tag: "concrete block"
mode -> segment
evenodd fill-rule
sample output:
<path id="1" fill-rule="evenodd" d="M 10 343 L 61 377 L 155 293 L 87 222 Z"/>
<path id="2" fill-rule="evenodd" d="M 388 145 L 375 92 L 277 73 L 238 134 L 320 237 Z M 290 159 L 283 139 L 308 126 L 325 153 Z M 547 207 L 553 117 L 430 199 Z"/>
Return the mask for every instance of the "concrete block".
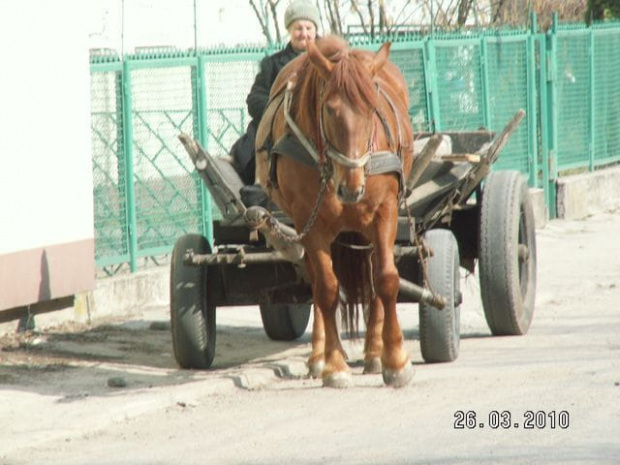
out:
<path id="1" fill-rule="evenodd" d="M 537 188 L 531 188 L 529 191 L 530 197 L 532 201 L 534 213 L 535 225 L 536 229 L 541 229 L 545 227 L 547 223 L 549 215 L 545 200 L 544 190 Z"/>
<path id="2" fill-rule="evenodd" d="M 620 167 L 614 167 L 590 173 L 562 177 L 558 179 L 557 188 L 557 208 L 558 218 L 565 219 L 582 219 L 593 214 L 620 209 Z"/>
<path id="3" fill-rule="evenodd" d="M 109 315 L 119 316 L 125 314 L 129 314 L 137 308 L 147 305 L 165 304 L 169 302 L 169 266 L 163 266 L 158 268 L 139 272 L 133 274 L 97 280 L 96 289 L 89 294 L 89 312 L 91 317 L 99 317 Z"/>

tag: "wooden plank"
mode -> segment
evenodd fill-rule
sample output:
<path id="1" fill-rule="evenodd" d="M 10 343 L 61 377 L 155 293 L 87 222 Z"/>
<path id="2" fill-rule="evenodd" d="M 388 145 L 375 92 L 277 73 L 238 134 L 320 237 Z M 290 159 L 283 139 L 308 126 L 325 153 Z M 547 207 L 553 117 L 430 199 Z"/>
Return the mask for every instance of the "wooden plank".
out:
<path id="1" fill-rule="evenodd" d="M 439 157 L 442 161 L 457 162 L 461 162 L 480 163 L 482 156 L 478 154 L 460 153 L 455 153 L 451 154 L 443 155 Z"/>

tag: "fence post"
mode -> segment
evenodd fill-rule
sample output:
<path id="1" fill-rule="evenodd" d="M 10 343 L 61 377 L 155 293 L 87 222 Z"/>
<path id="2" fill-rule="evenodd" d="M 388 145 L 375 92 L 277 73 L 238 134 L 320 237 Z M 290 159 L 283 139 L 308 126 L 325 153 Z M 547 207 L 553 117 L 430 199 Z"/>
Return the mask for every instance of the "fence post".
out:
<path id="1" fill-rule="evenodd" d="M 430 127 L 429 128 L 429 132 L 434 132 L 441 131 L 441 123 L 439 107 L 436 60 L 435 45 L 435 39 L 431 38 L 426 38 L 424 42 L 425 58 L 424 62 L 425 70 L 426 88 L 427 96 L 426 96 Z"/>
<path id="2" fill-rule="evenodd" d="M 123 120 L 122 123 L 124 127 L 123 134 L 123 141 L 126 169 L 126 201 L 127 227 L 130 271 L 134 273 L 137 269 L 137 225 L 135 197 L 133 154 L 133 131 L 132 108 L 132 92 L 130 64 L 127 60 L 123 60 L 122 77 Z"/>
<path id="3" fill-rule="evenodd" d="M 540 182 L 538 174 L 539 169 L 538 158 L 538 112 L 537 103 L 540 96 L 538 95 L 536 81 L 536 49 L 535 38 L 538 33 L 537 14 L 533 12 L 531 14 L 531 28 L 528 35 L 526 44 L 528 61 L 527 62 L 527 93 L 528 97 L 527 101 L 528 111 L 527 117 L 528 127 L 528 145 L 529 157 L 528 161 L 529 167 L 529 185 L 533 187 L 540 187 Z M 543 163 L 543 170 L 545 169 Z"/>
<path id="4" fill-rule="evenodd" d="M 594 29 L 591 23 L 588 27 L 588 33 L 589 45 L 588 49 L 589 55 L 589 79 L 590 83 L 589 90 L 589 164 L 589 171 L 594 171 L 595 145 L 595 90 L 594 86 L 595 82 L 595 60 L 594 56 L 595 52 L 594 43 Z"/>
<path id="5" fill-rule="evenodd" d="M 557 212 L 556 189 L 557 171 L 557 90 L 556 82 L 557 72 L 557 30 L 558 18 L 557 13 L 554 13 L 551 31 L 546 36 L 544 47 L 541 46 L 541 53 L 544 49 L 545 55 L 545 60 L 541 60 L 541 89 L 545 95 L 545 99 L 541 97 L 541 108 L 544 108 L 545 117 L 542 119 L 543 125 L 543 140 L 546 140 L 546 149 L 543 153 L 543 159 L 544 169 L 543 173 L 547 172 L 545 187 L 547 198 L 547 205 L 550 218 L 557 218 Z"/>
<path id="6" fill-rule="evenodd" d="M 488 65 L 487 58 L 488 60 L 487 41 L 484 34 L 480 34 L 480 70 L 483 112 L 483 124 L 486 128 L 490 128 L 492 123 L 491 117 L 489 84 Z"/>
<path id="7" fill-rule="evenodd" d="M 198 134 L 196 135 L 201 145 L 208 151 L 207 109 L 207 96 L 205 70 L 205 58 L 201 55 L 197 54 L 196 73 L 196 102 L 197 106 L 196 111 Z M 213 235 L 212 214 L 211 197 L 203 181 L 199 182 L 200 189 L 201 209 L 202 229 L 209 242 L 213 245 Z"/>

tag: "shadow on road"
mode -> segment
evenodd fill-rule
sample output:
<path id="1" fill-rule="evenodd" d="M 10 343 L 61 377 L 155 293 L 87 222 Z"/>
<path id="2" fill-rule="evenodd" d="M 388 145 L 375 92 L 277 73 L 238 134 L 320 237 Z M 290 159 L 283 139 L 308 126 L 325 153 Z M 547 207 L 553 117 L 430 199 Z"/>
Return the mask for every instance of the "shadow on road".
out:
<path id="1" fill-rule="evenodd" d="M 205 371 L 183 370 L 178 367 L 174 357 L 169 322 L 156 322 L 143 320 L 135 320 L 120 324 L 111 324 L 94 327 L 72 323 L 40 332 L 34 331 L 4 335 L 0 340 L 0 390 L 16 390 L 61 397 L 60 402 L 76 401 L 90 396 L 104 396 L 117 394 L 119 388 L 139 390 L 160 386 L 185 384 L 213 377 L 227 376 L 241 366 L 256 363 L 264 365 L 266 360 L 278 358 L 279 353 L 308 344 L 310 336 L 304 335 L 297 342 L 272 342 L 260 327 L 249 327 L 220 325 L 217 329 L 215 359 L 211 368 Z"/>

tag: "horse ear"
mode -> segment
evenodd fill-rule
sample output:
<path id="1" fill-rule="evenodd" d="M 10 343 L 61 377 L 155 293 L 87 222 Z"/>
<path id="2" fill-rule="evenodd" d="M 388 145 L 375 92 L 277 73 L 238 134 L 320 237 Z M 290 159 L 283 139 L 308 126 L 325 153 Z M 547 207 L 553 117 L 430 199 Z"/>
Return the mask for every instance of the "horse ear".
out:
<path id="1" fill-rule="evenodd" d="M 385 65 L 388 60 L 391 46 L 391 42 L 385 42 L 380 48 L 377 52 L 373 58 L 371 69 L 371 73 L 375 74 L 380 71 L 383 66 Z"/>
<path id="2" fill-rule="evenodd" d="M 319 50 L 314 42 L 315 41 L 309 41 L 307 45 L 307 51 L 309 58 L 311 62 L 319 72 L 324 79 L 328 79 L 328 78 L 334 67 L 334 64 L 325 57 Z"/>

